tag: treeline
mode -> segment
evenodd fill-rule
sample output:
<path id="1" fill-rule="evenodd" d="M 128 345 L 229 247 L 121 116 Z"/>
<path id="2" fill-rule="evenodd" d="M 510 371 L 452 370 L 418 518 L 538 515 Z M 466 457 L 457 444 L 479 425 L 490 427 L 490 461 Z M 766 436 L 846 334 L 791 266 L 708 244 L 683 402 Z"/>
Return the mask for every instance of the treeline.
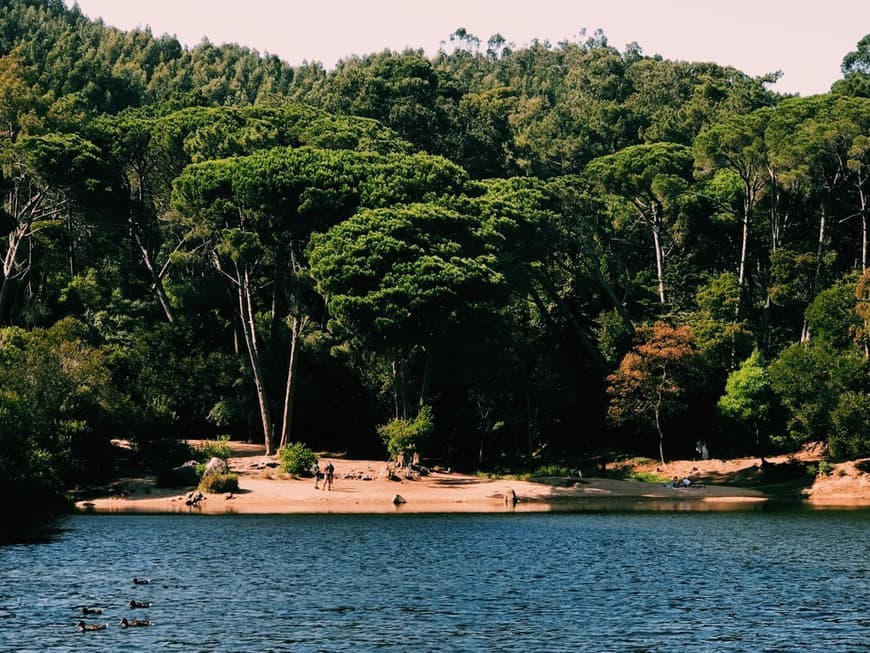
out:
<path id="1" fill-rule="evenodd" d="M 131 463 L 157 468 L 172 461 L 177 438 L 223 435 L 264 442 L 270 450 L 298 440 L 315 449 L 381 456 L 399 442 L 455 464 L 489 466 L 541 456 L 588 456 L 618 452 L 690 457 L 700 436 L 716 455 L 784 450 L 822 439 L 836 457 L 870 456 L 870 277 L 867 272 L 868 172 L 870 168 L 870 35 L 844 56 L 843 76 L 827 95 L 783 98 L 766 88 L 776 75 L 753 78 L 731 68 L 648 57 L 633 43 L 620 53 L 599 33 L 578 42 L 513 46 L 496 34 L 484 44 L 461 28 L 438 55 L 386 52 L 347 59 L 330 72 L 313 63 L 296 68 L 238 46 L 184 48 L 172 37 L 111 29 L 54 0 L 12 0 L 0 8 L 0 233 L 0 479 L 12 487 L 50 488 L 92 481 L 113 472 L 116 438 L 133 443 Z"/>

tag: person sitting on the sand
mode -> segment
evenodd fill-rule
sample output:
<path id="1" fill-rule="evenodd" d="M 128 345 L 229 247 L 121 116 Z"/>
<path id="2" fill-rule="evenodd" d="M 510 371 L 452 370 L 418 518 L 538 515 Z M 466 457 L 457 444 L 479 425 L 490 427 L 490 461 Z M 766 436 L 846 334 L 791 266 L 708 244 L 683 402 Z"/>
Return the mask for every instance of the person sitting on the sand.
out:
<path id="1" fill-rule="evenodd" d="M 683 487 L 691 487 L 693 484 L 690 478 L 688 477 L 684 477 L 680 484 Z"/>

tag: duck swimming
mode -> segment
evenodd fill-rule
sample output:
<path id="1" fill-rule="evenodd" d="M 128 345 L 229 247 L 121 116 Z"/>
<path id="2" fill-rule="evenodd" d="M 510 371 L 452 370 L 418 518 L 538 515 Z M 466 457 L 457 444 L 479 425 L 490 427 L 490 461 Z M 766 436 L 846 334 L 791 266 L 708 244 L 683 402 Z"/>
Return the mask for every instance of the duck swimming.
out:
<path id="1" fill-rule="evenodd" d="M 122 628 L 142 626 L 150 626 L 150 621 L 146 619 L 142 620 L 133 619 L 129 620 L 125 617 L 120 620 L 119 624 Z"/>
<path id="2" fill-rule="evenodd" d="M 132 580 L 133 584 L 141 585 L 150 584 L 152 580 L 145 578 L 138 578 L 134 577 Z"/>
<path id="3" fill-rule="evenodd" d="M 132 609 L 141 608 L 147 608 L 151 606 L 153 602 L 147 601 L 141 601 L 131 600 L 128 604 L 128 608 Z"/>
<path id="4" fill-rule="evenodd" d="M 82 615 L 98 615 L 102 614 L 102 609 L 100 608 L 82 607 Z"/>
<path id="5" fill-rule="evenodd" d="M 79 632 L 88 632 L 104 630 L 107 628 L 107 624 L 90 624 L 83 622 L 85 621 L 80 620 L 77 625 Z"/>

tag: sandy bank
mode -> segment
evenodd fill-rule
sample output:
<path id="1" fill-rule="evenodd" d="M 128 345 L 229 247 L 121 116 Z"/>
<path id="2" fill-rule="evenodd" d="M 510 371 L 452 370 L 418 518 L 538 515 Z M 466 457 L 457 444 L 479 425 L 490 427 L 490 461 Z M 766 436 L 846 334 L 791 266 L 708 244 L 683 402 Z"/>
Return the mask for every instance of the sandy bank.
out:
<path id="1" fill-rule="evenodd" d="M 231 458 L 231 466 L 239 475 L 239 492 L 230 495 L 210 494 L 195 506 L 185 505 L 186 491 L 156 488 L 151 478 L 123 479 L 119 482 L 127 490 L 124 497 L 103 497 L 77 503 L 77 510 L 102 513 L 134 512 L 153 513 L 251 514 L 338 513 L 444 513 L 537 512 L 579 510 L 610 510 L 643 508 L 652 510 L 709 509 L 732 507 L 736 503 L 752 503 L 765 500 L 765 496 L 757 490 L 715 486 L 675 490 L 659 484 L 628 480 L 604 479 L 547 479 L 543 482 L 497 480 L 457 473 L 437 472 L 412 480 L 389 480 L 384 462 L 329 459 L 336 466 L 336 479 L 332 491 L 315 488 L 313 478 L 294 479 L 261 465 L 269 460 L 260 456 Z M 516 493 L 517 503 L 513 504 L 511 492 Z M 396 504 L 397 494 L 405 502 Z"/>
<path id="2" fill-rule="evenodd" d="M 316 489 L 313 478 L 293 478 L 276 470 L 274 457 L 265 457 L 262 446 L 231 442 L 234 455 L 229 461 L 231 470 L 239 474 L 239 491 L 231 495 L 209 494 L 195 506 L 186 505 L 187 490 L 157 488 L 151 477 L 119 479 L 126 496 L 101 497 L 76 503 L 77 511 L 107 513 L 133 512 L 148 513 L 246 514 L 415 513 L 477 513 L 628 510 L 727 510 L 750 507 L 770 499 L 769 488 L 758 486 L 760 467 L 758 458 L 693 461 L 681 460 L 662 465 L 651 460 L 633 465 L 633 469 L 669 478 L 688 476 L 704 486 L 673 490 L 663 484 L 611 478 L 546 478 L 534 482 L 488 478 L 440 470 L 414 479 L 390 480 L 386 462 L 325 457 L 320 463 L 332 462 L 336 469 L 333 490 Z M 870 507 L 870 474 L 864 473 L 854 461 L 832 465 L 830 474 L 811 479 L 794 493 L 794 498 L 815 506 L 838 507 Z M 820 450 L 808 449 L 793 456 L 804 462 L 821 461 Z M 767 459 L 776 465 L 791 457 L 784 456 Z"/>

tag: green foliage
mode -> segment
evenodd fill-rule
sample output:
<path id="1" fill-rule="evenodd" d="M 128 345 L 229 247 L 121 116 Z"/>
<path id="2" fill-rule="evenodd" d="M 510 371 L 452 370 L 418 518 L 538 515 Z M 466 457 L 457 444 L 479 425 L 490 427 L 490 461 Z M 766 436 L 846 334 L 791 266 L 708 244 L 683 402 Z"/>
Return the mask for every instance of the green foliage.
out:
<path id="1" fill-rule="evenodd" d="M 834 412 L 845 393 L 860 391 L 866 387 L 866 364 L 858 354 L 852 351 L 838 351 L 823 343 L 794 344 L 786 349 L 769 365 L 771 386 L 787 411 L 787 432 L 784 444 L 792 449 L 800 445 L 831 434 L 833 426 L 832 420 Z M 861 413 L 844 407 L 840 417 L 840 442 L 847 449 L 853 423 L 859 426 Z"/>
<path id="2" fill-rule="evenodd" d="M 775 400 L 770 384 L 765 364 L 759 351 L 755 350 L 750 357 L 743 362 L 740 367 L 729 375 L 725 387 L 725 392 L 719 399 L 717 405 L 720 415 L 729 420 L 745 433 L 749 434 L 757 452 L 762 453 L 761 444 L 761 433 L 768 433 L 768 426 L 771 419 Z"/>
<path id="3" fill-rule="evenodd" d="M 390 455 L 394 458 L 400 455 L 408 455 L 415 451 L 419 451 L 434 431 L 434 423 L 431 407 L 423 406 L 414 419 L 395 418 L 389 422 L 378 427 L 378 433 L 386 446 Z"/>
<path id="4" fill-rule="evenodd" d="M 806 318 L 814 338 L 828 344 L 837 349 L 849 349 L 852 343 L 853 335 L 858 329 L 861 321 L 855 309 L 856 305 L 855 289 L 857 280 L 854 275 L 850 275 L 818 293 L 806 310 Z"/>
<path id="5" fill-rule="evenodd" d="M 566 477 L 570 475 L 570 470 L 566 466 L 554 464 L 547 465 L 544 465 L 537 468 L 530 474 L 530 477 Z"/>
<path id="6" fill-rule="evenodd" d="M 308 447 L 300 442 L 292 442 L 279 449 L 278 456 L 282 470 L 290 474 L 300 475 L 307 474 L 318 461 L 317 455 Z"/>
<path id="7" fill-rule="evenodd" d="M 628 442 L 659 427 L 678 446 L 690 419 L 711 420 L 719 394 L 729 444 L 735 452 L 767 441 L 786 448 L 823 438 L 838 456 L 866 454 L 869 318 L 866 283 L 853 287 L 851 271 L 863 267 L 870 115 L 866 37 L 843 60 L 844 77 L 828 95 L 784 99 L 764 88 L 774 77 L 754 77 L 714 63 L 676 62 L 610 46 L 602 32 L 557 44 L 535 41 L 518 49 L 496 34 L 487 43 L 462 29 L 431 59 L 420 51 L 384 52 L 348 58 L 328 72 L 318 63 L 295 67 L 236 45 L 183 47 L 175 38 L 110 28 L 55 0 L 8 0 L 0 5 L 0 474 L 8 494 L 52 492 L 134 463 L 157 472 L 190 456 L 179 441 L 214 425 L 242 440 L 278 429 L 287 386 L 298 404 L 288 425 L 322 447 L 382 454 L 377 415 L 411 416 L 415 405 L 431 406 L 440 426 L 425 447 L 453 464 L 529 458 L 537 451 L 583 454 Z M 643 326 L 661 320 L 692 326 L 696 350 L 683 341 L 650 338 Z M 415 419 L 384 425 L 388 447 L 403 451 L 423 427 Z M 768 392 L 754 347 L 770 360 Z M 115 437 L 132 441 L 132 458 L 109 444 Z"/>
<path id="8" fill-rule="evenodd" d="M 197 457 L 201 460 L 206 462 L 213 457 L 217 457 L 225 461 L 229 459 L 232 455 L 232 450 L 229 444 L 229 435 L 222 435 L 216 440 L 205 441 L 197 446 Z"/>
<path id="9" fill-rule="evenodd" d="M 636 480 L 642 482 L 659 484 L 666 483 L 671 480 L 666 476 L 652 472 L 633 471 L 627 476 L 631 480 Z"/>
<path id="10" fill-rule="evenodd" d="M 740 292 L 736 275 L 730 272 L 725 272 L 711 278 L 698 287 L 696 294 L 697 311 L 689 318 L 698 347 L 714 369 L 723 371 L 731 369 L 735 357 L 742 358 L 752 351 L 753 334 L 748 323 L 742 320 L 735 320 Z"/>
<path id="11" fill-rule="evenodd" d="M 238 474 L 232 473 L 224 474 L 210 474 L 202 478 L 199 484 L 198 489 L 203 492 L 208 493 L 215 494 L 231 492 L 237 492 L 239 489 L 238 478 Z"/>
<path id="12" fill-rule="evenodd" d="M 833 456 L 840 459 L 849 459 L 862 458 L 870 456 L 870 400 L 866 392 L 845 392 L 839 397 L 836 407 L 831 415 L 832 431 L 828 441 L 828 448 Z"/>

